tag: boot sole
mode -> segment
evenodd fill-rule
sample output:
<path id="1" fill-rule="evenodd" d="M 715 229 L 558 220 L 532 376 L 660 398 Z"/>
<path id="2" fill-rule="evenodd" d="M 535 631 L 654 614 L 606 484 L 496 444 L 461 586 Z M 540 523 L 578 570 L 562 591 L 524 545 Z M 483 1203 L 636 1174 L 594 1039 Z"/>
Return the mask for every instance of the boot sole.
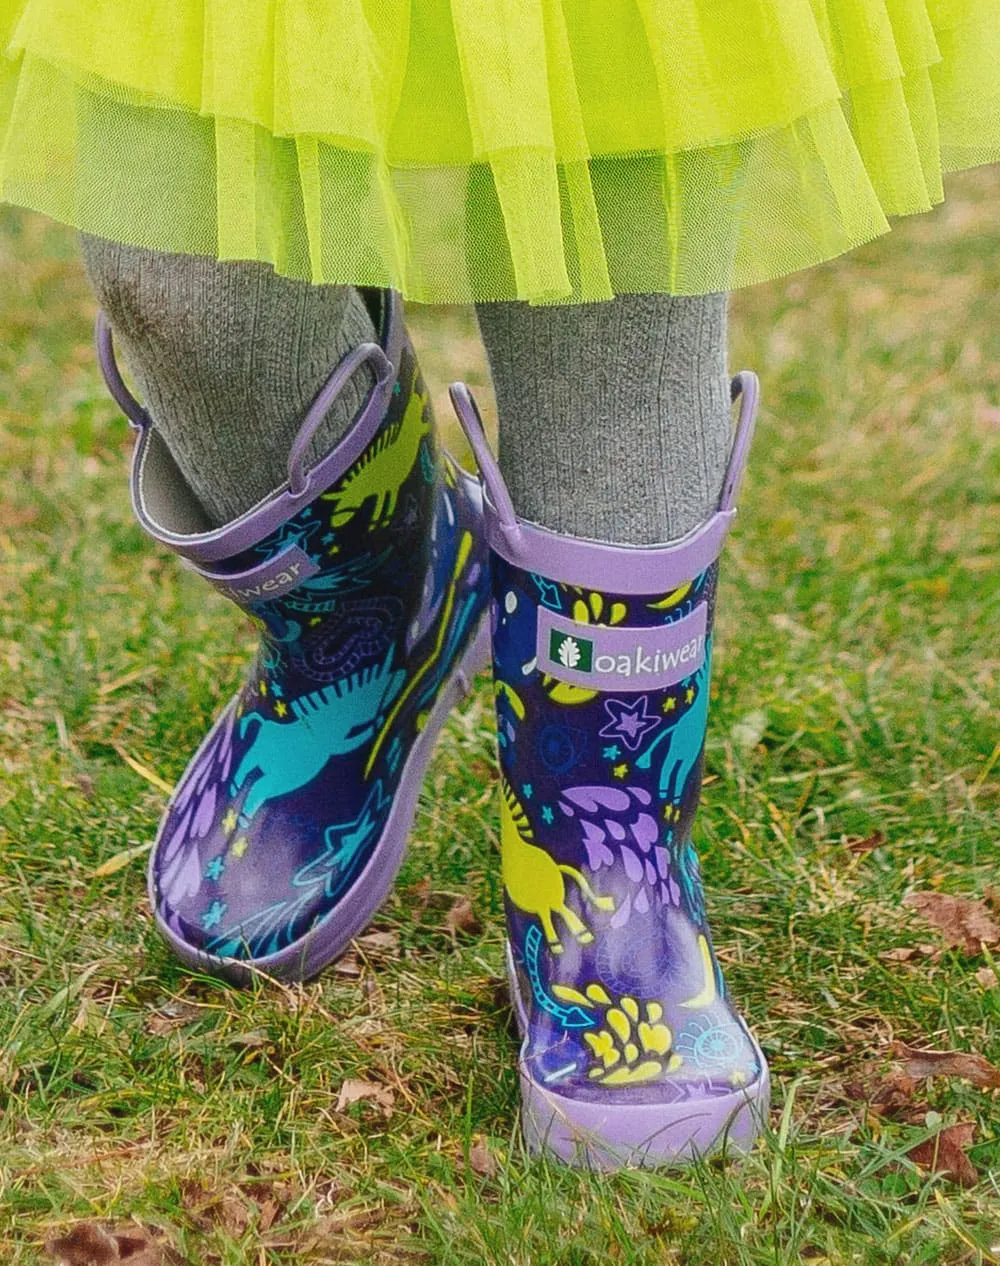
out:
<path id="1" fill-rule="evenodd" d="M 518 1068 L 522 1100 L 522 1130 L 529 1154 L 551 1156 L 572 1167 L 608 1171 L 626 1167 L 686 1167 L 713 1153 L 746 1154 L 766 1124 L 770 1098 L 770 1078 L 766 1061 L 756 1041 L 753 1042 L 762 1073 L 753 1084 L 727 1095 L 668 1104 L 659 1102 L 616 1104 L 573 1098 L 545 1087 L 532 1078 L 523 1061 L 523 1046 Z M 512 1001 L 522 1036 L 528 1031 L 508 945 L 507 968 Z"/>
<path id="2" fill-rule="evenodd" d="M 424 727 L 410 750 L 384 830 L 370 857 L 342 904 L 327 914 L 309 933 L 283 950 L 261 958 L 246 960 L 213 956 L 185 942 L 160 916 L 155 890 L 154 864 L 157 842 L 147 871 L 147 888 L 158 931 L 186 967 L 245 986 L 261 976 L 287 981 L 306 981 L 336 960 L 347 948 L 351 940 L 365 928 L 389 894 L 404 857 L 423 781 L 441 730 L 454 707 L 471 691 L 474 678 L 490 663 L 491 637 L 487 610 L 456 668 L 445 682 Z"/>

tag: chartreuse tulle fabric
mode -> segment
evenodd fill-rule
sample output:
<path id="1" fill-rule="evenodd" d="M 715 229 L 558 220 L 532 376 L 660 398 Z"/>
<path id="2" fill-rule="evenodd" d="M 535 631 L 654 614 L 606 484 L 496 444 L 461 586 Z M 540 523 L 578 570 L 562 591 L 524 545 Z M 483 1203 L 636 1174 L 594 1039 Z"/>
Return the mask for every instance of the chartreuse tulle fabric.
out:
<path id="1" fill-rule="evenodd" d="M 165 250 L 268 261 L 286 275 L 393 288 L 424 301 L 600 299 L 622 291 L 701 292 L 732 288 L 819 262 L 885 231 L 888 216 L 924 211 L 942 198 L 942 173 L 1000 157 L 1000 0 L 0 0 L 0 196 L 99 235 Z"/>

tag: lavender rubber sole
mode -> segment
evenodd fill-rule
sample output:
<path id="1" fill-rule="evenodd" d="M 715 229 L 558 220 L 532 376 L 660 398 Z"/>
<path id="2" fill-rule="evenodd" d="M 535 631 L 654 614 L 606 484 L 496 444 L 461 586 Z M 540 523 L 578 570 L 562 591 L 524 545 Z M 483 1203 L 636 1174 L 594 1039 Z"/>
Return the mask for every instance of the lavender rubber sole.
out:
<path id="1" fill-rule="evenodd" d="M 315 925 L 308 934 L 279 952 L 249 961 L 210 955 L 185 942 L 161 917 L 156 899 L 153 862 L 159 837 L 154 848 L 147 874 L 149 898 L 159 932 L 186 966 L 242 986 L 261 976 L 291 981 L 308 980 L 334 961 L 369 922 L 386 899 L 405 856 L 407 841 L 417 806 L 420 790 L 439 734 L 453 708 L 470 692 L 475 677 L 490 662 L 490 634 L 488 618 L 484 616 L 456 668 L 445 682 L 424 727 L 409 753 L 393 804 L 381 836 L 365 866 L 342 903 Z"/>
<path id="2" fill-rule="evenodd" d="M 522 1130 L 530 1154 L 552 1156 L 574 1167 L 608 1171 L 626 1167 L 684 1167 L 712 1153 L 748 1153 L 766 1122 L 770 1098 L 769 1070 L 763 1054 L 754 1042 L 762 1074 L 753 1084 L 727 1095 L 673 1103 L 605 1103 L 563 1095 L 538 1083 L 529 1074 L 522 1059 L 518 1060 L 522 1103 Z M 508 945 L 507 968 L 512 1000 L 522 1038 L 526 1031 L 526 1022 Z"/>

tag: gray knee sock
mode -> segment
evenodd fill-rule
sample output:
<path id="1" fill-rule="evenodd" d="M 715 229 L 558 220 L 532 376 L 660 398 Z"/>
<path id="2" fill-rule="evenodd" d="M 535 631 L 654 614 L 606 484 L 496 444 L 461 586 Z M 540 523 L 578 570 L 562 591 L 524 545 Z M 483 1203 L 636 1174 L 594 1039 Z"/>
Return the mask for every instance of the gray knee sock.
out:
<path id="1" fill-rule="evenodd" d="M 531 307 L 517 303 L 481 305 L 477 312 L 497 395 L 500 426 L 499 461 L 518 514 L 556 531 L 621 544 L 656 544 L 673 540 L 701 522 L 717 504 L 733 433 L 726 362 L 727 296 L 624 295 L 610 302 L 580 306 Z"/>
<path id="2" fill-rule="evenodd" d="M 89 274 L 148 410 L 193 491 L 215 525 L 231 521 L 286 481 L 288 451 L 310 402 L 337 363 L 357 344 L 376 338 L 372 320 L 360 295 L 352 287 L 314 286 L 280 277 L 265 265 L 159 253 L 86 237 L 82 245 Z M 310 461 L 324 455 L 346 430 L 371 382 L 361 371 L 331 410 L 312 447 Z"/>

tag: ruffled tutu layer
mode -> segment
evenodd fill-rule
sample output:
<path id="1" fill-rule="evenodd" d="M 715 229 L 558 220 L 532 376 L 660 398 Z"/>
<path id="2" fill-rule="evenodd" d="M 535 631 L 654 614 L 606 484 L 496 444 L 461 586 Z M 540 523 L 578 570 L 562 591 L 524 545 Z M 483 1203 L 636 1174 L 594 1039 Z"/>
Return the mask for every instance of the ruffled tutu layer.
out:
<path id="1" fill-rule="evenodd" d="M 397 289 L 422 301 L 601 299 L 623 291 L 694 293 L 734 288 L 817 263 L 886 231 L 888 216 L 923 212 L 942 198 L 942 173 L 1000 158 L 1000 0 L 127 0 L 0 0 L 0 196 L 104 237 L 163 250 L 267 261 L 289 276 Z"/>

